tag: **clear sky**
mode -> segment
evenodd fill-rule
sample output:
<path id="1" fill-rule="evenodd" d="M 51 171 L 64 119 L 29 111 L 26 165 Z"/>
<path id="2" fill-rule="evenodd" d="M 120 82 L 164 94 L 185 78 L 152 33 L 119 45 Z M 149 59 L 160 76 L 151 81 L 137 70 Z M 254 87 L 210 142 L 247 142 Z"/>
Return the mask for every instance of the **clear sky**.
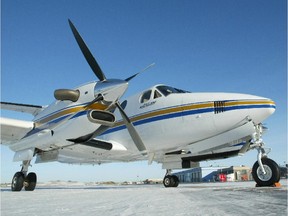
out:
<path id="1" fill-rule="evenodd" d="M 2 0 L 1 11 L 1 101 L 42 105 L 50 104 L 54 100 L 53 93 L 56 88 L 73 88 L 88 81 L 96 79 L 74 39 L 66 19 L 71 18 L 108 78 L 126 78 L 155 61 L 156 66 L 133 80 L 130 84 L 129 89 L 124 97 L 143 90 L 155 84 L 163 83 L 194 92 L 232 92 L 247 93 L 271 98 L 276 102 L 277 110 L 264 124 L 271 130 L 263 137 L 267 147 L 272 147 L 272 152 L 268 155 L 281 165 L 287 160 L 287 12 L 287 4 L 285 0 L 144 0 L 140 1 L 126 0 L 109 0 L 105 1 L 93 0 L 49 0 L 32 0 L 28 1 L 16 0 Z M 37 173 L 39 181 L 62 180 L 94 181 L 111 180 L 116 181 L 163 177 L 165 172 L 158 163 L 148 166 L 146 162 L 109 164 L 93 166 L 68 165 L 56 163 L 36 164 L 29 170 Z M 10 182 L 15 172 L 20 170 L 20 164 L 12 162 L 14 152 L 1 145 L 1 182 Z M 256 159 L 257 151 L 251 151 L 242 157 L 202 163 L 203 166 L 214 165 L 244 165 L 252 166 Z M 1 116 L 31 120 L 32 116 L 3 111 Z"/>

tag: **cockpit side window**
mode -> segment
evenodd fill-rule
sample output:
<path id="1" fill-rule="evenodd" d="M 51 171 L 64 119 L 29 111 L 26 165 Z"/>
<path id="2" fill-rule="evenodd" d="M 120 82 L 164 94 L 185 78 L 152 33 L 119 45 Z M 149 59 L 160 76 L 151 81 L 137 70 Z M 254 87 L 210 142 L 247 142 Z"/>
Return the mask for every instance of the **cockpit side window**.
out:
<path id="1" fill-rule="evenodd" d="M 162 97 L 161 93 L 157 90 L 155 90 L 154 93 L 154 99 L 161 97 Z"/>
<path id="2" fill-rule="evenodd" d="M 189 91 L 186 91 L 178 89 L 168 86 L 157 86 L 157 89 L 165 96 L 167 96 L 174 93 L 186 93 Z"/>
<path id="3" fill-rule="evenodd" d="M 149 90 L 145 92 L 144 92 L 141 97 L 140 102 L 143 103 L 144 103 L 150 100 L 151 94 L 151 92 L 153 91 Z"/>

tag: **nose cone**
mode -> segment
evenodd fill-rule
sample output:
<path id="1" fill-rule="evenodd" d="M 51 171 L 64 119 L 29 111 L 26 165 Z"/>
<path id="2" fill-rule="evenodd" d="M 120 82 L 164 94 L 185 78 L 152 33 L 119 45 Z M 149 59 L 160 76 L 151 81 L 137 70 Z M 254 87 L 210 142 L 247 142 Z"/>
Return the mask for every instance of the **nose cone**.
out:
<path id="1" fill-rule="evenodd" d="M 265 102 L 264 108 L 266 108 L 268 113 L 271 115 L 275 112 L 276 108 L 276 105 L 274 101 L 270 99 L 266 98 L 264 98 L 264 104 Z"/>
<path id="2" fill-rule="evenodd" d="M 243 98 L 245 98 L 245 100 L 241 99 L 239 100 L 239 104 L 240 108 L 242 105 L 242 109 L 247 109 L 245 110 L 249 112 L 249 115 L 255 123 L 260 123 L 262 122 L 271 115 L 275 112 L 276 106 L 275 102 L 272 100 L 268 98 L 261 97 L 252 95 L 243 95 Z"/>
<path id="3" fill-rule="evenodd" d="M 255 120 L 253 120 L 257 123 L 260 123 L 264 121 L 267 118 L 274 113 L 276 109 L 276 105 L 275 102 L 270 99 L 266 98 L 262 98 L 261 100 L 260 98 L 258 104 L 256 104 L 258 112 L 258 113 L 255 114 Z"/>
<path id="4" fill-rule="evenodd" d="M 240 119 L 244 119 L 248 117 L 256 124 L 258 124 L 262 122 L 271 115 L 275 112 L 276 107 L 275 102 L 268 98 L 261 97 L 253 95 L 246 94 L 228 93 L 214 93 L 209 96 L 214 98 L 214 111 L 216 115 L 223 113 L 227 118 L 234 122 Z"/>
<path id="5" fill-rule="evenodd" d="M 105 101 L 110 102 L 114 102 L 118 100 L 126 91 L 128 87 L 128 82 L 122 80 L 114 79 L 110 79 L 100 82 L 99 82 L 95 85 L 94 92 L 95 97 L 99 95 L 100 94 L 102 95 Z"/>

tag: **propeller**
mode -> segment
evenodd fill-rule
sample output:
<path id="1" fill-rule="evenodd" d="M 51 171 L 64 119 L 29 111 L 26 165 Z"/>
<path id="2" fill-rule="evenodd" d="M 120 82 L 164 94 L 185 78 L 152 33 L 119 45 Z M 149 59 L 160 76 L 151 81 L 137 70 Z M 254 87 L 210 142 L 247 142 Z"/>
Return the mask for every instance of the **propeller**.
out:
<path id="1" fill-rule="evenodd" d="M 80 35 L 76 28 L 73 24 L 69 18 L 68 20 L 69 24 L 75 38 L 83 54 L 95 75 L 97 76 L 100 81 L 102 81 L 106 80 L 106 78 L 103 72 L 95 59 L 91 53 L 89 49 Z"/>
<path id="2" fill-rule="evenodd" d="M 100 94 L 96 97 L 95 98 L 95 99 L 90 102 L 86 105 L 83 107 L 86 108 L 95 103 L 99 101 L 103 100 L 103 96 Z"/>
<path id="3" fill-rule="evenodd" d="M 148 153 L 142 151 L 146 151 L 147 150 L 141 138 L 135 128 L 128 116 L 127 116 L 125 112 L 119 103 L 118 101 L 116 104 L 116 105 L 119 110 L 124 122 L 133 141 L 137 148 L 140 152 L 144 152 L 141 154 L 145 155 Z"/>
<path id="4" fill-rule="evenodd" d="M 100 86 L 105 85 L 111 89 L 111 84 L 116 89 L 119 84 L 121 85 L 127 83 L 141 73 L 145 71 L 155 65 L 155 63 L 153 63 L 148 66 L 139 72 L 129 77 L 124 80 L 113 80 L 113 81 L 106 78 L 105 74 L 103 72 L 95 59 L 87 46 L 74 25 L 71 21 L 72 20 L 68 19 L 69 24 L 73 34 L 86 60 L 94 73 L 102 83 Z M 114 102 L 117 108 L 118 108 L 123 119 L 123 121 L 134 143 L 137 148 L 142 154 L 142 155 L 146 155 L 147 154 L 147 150 L 142 140 L 131 121 L 120 104 L 118 98 L 114 101 Z M 105 96 L 100 93 L 90 102 L 84 107 L 86 109 L 91 105 L 95 103 L 100 101 L 105 100 Z M 91 139 L 94 137 L 92 135 Z M 97 83 L 96 86 L 97 88 Z"/>
<path id="5" fill-rule="evenodd" d="M 133 75 L 128 78 L 125 79 L 126 82 L 128 82 L 132 79 L 134 78 L 141 73 L 147 70 L 155 65 L 155 63 L 153 63 L 147 66 L 147 67 L 143 69 L 139 72 Z"/>

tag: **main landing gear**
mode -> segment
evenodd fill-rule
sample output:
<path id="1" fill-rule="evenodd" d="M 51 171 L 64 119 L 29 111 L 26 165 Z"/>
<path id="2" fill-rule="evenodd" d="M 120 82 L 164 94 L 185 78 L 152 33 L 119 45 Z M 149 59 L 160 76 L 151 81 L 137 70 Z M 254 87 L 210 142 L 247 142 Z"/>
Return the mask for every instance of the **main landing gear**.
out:
<path id="1" fill-rule="evenodd" d="M 37 177 L 35 173 L 32 172 L 28 174 L 28 168 L 30 165 L 30 161 L 23 161 L 22 166 L 22 168 L 20 172 L 16 172 L 12 179 L 11 188 L 12 191 L 21 191 L 23 187 L 24 187 L 26 191 L 32 191 L 35 189 L 37 181 Z"/>
<path id="2" fill-rule="evenodd" d="M 263 129 L 261 124 L 260 124 L 256 126 L 255 125 L 256 131 L 254 135 L 252 143 L 250 146 L 251 150 L 255 148 L 258 152 L 257 160 L 253 166 L 252 171 L 252 175 L 258 187 L 269 186 L 276 186 L 280 179 L 280 171 L 279 167 L 276 162 L 268 158 L 267 155 L 270 152 L 266 152 L 264 147 L 264 143 L 261 138 Z"/>
<path id="3" fill-rule="evenodd" d="M 163 180 L 163 185 L 166 187 L 177 187 L 179 184 L 179 180 L 177 176 L 175 175 L 171 175 L 171 171 L 172 170 L 168 169 L 165 176 Z"/>

